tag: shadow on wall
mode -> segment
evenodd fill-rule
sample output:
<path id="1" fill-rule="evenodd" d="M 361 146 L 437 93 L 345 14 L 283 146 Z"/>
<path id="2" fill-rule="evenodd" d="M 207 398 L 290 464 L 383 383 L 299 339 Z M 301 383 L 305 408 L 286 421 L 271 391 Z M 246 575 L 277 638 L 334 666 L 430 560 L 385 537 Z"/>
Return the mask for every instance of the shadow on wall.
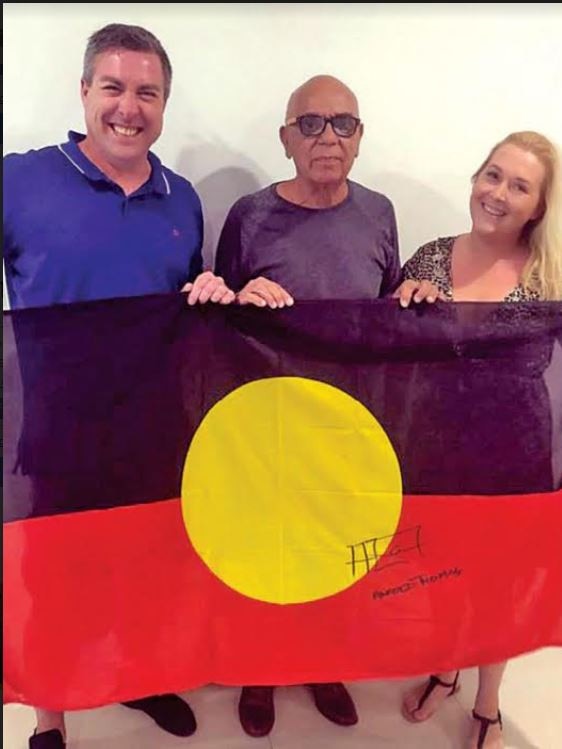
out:
<path id="1" fill-rule="evenodd" d="M 468 207 L 468 193 L 466 200 L 466 210 L 461 210 L 444 195 L 431 188 L 427 183 L 418 181 L 399 173 L 381 172 L 377 176 L 375 189 L 383 193 L 392 200 L 396 212 L 398 224 L 401 261 L 406 262 L 420 246 L 438 237 L 461 234 L 470 228 L 470 219 Z M 450 177 L 450 194 L 457 194 L 462 190 L 465 180 L 458 184 L 454 177 Z"/>
<path id="2" fill-rule="evenodd" d="M 241 197 L 254 192 L 269 184 L 272 180 L 255 163 L 238 153 L 229 151 L 220 145 L 208 144 L 185 150 L 181 153 L 176 168 L 179 173 L 190 179 L 202 202 L 205 225 L 205 233 L 203 249 L 204 267 L 212 269 L 216 247 L 225 218 L 232 204 Z M 200 178 L 187 175 L 207 175 Z"/>

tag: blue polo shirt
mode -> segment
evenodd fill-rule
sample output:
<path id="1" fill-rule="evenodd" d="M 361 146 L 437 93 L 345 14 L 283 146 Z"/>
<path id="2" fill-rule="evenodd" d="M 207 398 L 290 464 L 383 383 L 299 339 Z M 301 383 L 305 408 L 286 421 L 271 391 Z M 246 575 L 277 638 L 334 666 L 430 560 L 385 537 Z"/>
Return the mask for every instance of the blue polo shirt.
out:
<path id="1" fill-rule="evenodd" d="M 148 181 L 129 197 L 84 155 L 77 145 L 86 136 L 70 131 L 68 143 L 6 156 L 3 161 L 4 213 L 4 256 L 7 285 L 11 308 L 18 308 L 97 299 L 179 291 L 188 280 L 193 280 L 202 268 L 203 221 L 200 201 L 190 182 L 165 167 L 153 153 L 148 155 L 152 170 Z"/>

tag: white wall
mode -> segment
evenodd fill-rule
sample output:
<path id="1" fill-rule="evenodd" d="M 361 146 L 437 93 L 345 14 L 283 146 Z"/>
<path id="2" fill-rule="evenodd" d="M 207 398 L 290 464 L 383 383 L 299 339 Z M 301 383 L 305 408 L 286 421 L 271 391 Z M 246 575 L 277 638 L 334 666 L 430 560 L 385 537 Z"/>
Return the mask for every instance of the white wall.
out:
<path id="1" fill-rule="evenodd" d="M 4 154 L 63 141 L 69 128 L 83 130 L 79 85 L 83 53 L 89 34 L 109 21 L 144 25 L 159 37 L 172 59 L 174 78 L 164 132 L 154 149 L 166 164 L 191 180 L 203 200 L 206 217 L 206 257 L 211 256 L 227 209 L 237 197 L 293 174 L 276 136 L 289 93 L 313 74 L 330 73 L 340 78 L 356 91 L 365 128 L 361 152 L 351 177 L 387 194 L 394 202 L 398 218 L 403 260 L 410 256 L 417 246 L 437 235 L 462 231 L 468 227 L 467 203 L 470 176 L 495 142 L 516 129 L 535 129 L 562 143 L 562 6 L 558 3 L 535 4 L 361 3 L 282 4 L 124 3 L 68 4 L 4 3 Z"/>

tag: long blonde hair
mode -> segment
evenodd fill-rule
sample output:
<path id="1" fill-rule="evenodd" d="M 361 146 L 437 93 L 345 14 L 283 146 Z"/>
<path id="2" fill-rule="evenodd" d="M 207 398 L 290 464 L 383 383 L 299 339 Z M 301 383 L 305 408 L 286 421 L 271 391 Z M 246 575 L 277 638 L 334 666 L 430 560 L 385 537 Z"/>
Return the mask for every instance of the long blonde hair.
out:
<path id="1" fill-rule="evenodd" d="M 521 234 L 530 247 L 530 256 L 522 275 L 522 284 L 537 291 L 543 300 L 562 300 L 562 173 L 559 153 L 555 145 L 544 135 L 533 131 L 513 132 L 494 146 L 486 159 L 474 175 L 473 180 L 477 178 L 490 161 L 497 149 L 506 144 L 511 144 L 534 155 L 545 168 L 545 177 L 541 194 L 542 212 L 538 218 L 528 222 Z"/>

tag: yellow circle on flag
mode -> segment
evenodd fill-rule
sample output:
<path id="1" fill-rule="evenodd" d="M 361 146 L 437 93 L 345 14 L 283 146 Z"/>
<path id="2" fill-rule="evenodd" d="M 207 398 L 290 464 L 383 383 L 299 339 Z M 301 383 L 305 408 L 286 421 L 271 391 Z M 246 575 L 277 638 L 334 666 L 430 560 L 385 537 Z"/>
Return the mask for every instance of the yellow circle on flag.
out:
<path id="1" fill-rule="evenodd" d="M 397 527 L 402 507 L 402 487 L 399 463 L 387 435 L 376 419 L 361 403 L 339 389 L 319 381 L 293 377 L 279 377 L 250 382 L 229 393 L 207 413 L 194 436 L 185 463 L 182 481 L 182 508 L 185 525 L 194 548 L 214 574 L 237 592 L 258 600 L 280 604 L 314 601 L 346 589 L 373 568 L 388 546 Z"/>

